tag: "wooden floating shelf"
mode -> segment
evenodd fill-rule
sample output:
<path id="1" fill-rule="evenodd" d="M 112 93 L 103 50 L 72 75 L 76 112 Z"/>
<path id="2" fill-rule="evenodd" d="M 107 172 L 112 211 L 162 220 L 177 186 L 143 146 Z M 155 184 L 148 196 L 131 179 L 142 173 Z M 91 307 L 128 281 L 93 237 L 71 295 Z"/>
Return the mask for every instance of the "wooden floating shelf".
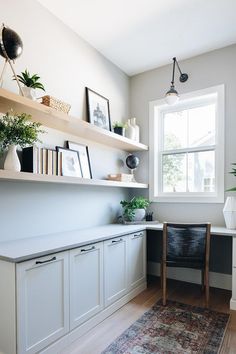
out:
<path id="1" fill-rule="evenodd" d="M 0 170 L 0 180 L 12 181 L 29 182 L 52 183 L 67 184 L 71 184 L 91 186 L 117 187 L 130 188 L 148 188 L 148 184 L 129 182 L 122 182 L 106 180 L 90 179 L 62 176 L 57 176 L 37 174 L 25 172 L 17 172 L 4 170 Z"/>
<path id="2" fill-rule="evenodd" d="M 130 152 L 139 151 L 147 151 L 149 147 L 143 144 L 134 142 L 127 138 L 96 126 L 77 118 L 75 118 L 66 114 L 29 99 L 0 88 L 0 112 L 5 113 L 11 109 L 17 112 L 31 114 L 33 121 L 36 121 L 47 127 L 51 128 L 89 140 L 98 143 L 115 148 Z"/>

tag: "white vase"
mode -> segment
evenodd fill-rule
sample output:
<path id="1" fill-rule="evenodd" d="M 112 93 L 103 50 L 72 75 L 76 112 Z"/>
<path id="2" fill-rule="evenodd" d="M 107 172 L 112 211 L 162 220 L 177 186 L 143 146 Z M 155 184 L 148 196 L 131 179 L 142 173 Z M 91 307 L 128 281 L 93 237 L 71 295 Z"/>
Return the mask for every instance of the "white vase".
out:
<path id="1" fill-rule="evenodd" d="M 36 100 L 36 90 L 33 88 L 25 86 L 24 87 L 23 85 L 22 90 L 24 94 L 24 97 L 26 97 L 33 100 Z"/>
<path id="2" fill-rule="evenodd" d="M 133 139 L 137 142 L 141 141 L 140 140 L 140 128 L 136 123 L 136 118 L 131 118 L 130 121 L 131 121 L 131 125 L 134 127 L 135 131 L 135 139 Z"/>
<path id="3" fill-rule="evenodd" d="M 223 210 L 224 220 L 225 218 L 226 227 L 229 229 L 235 229 L 236 227 L 236 197 L 229 196 L 231 197 L 227 197 Z"/>
<path id="4" fill-rule="evenodd" d="M 16 171 L 20 171 L 21 169 L 21 165 L 18 156 L 16 148 L 16 145 L 10 145 L 8 148 L 8 150 L 6 158 L 4 164 L 4 170 Z"/>
<path id="5" fill-rule="evenodd" d="M 136 209 L 135 208 L 134 213 L 133 221 L 142 221 L 144 218 L 146 213 L 145 209 Z"/>
<path id="6" fill-rule="evenodd" d="M 128 118 L 127 127 L 125 131 L 125 133 L 126 137 L 132 140 L 135 140 L 136 136 L 136 132 L 135 127 L 131 124 L 131 120 L 129 119 Z"/>

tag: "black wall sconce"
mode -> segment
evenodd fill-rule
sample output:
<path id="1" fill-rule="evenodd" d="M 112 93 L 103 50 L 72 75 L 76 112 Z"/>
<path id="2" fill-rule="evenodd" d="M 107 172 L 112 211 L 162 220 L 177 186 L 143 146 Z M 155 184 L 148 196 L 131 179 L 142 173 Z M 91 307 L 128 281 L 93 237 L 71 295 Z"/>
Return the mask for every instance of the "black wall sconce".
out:
<path id="1" fill-rule="evenodd" d="M 188 79 L 188 74 L 182 72 L 177 61 L 176 57 L 174 57 L 173 60 L 173 65 L 172 78 L 171 83 L 170 90 L 168 90 L 165 96 L 165 99 L 168 104 L 171 105 L 175 104 L 178 100 L 179 99 L 179 95 L 175 88 L 174 80 L 175 74 L 175 66 L 176 64 L 180 74 L 179 81 L 183 83 L 187 81 Z"/>

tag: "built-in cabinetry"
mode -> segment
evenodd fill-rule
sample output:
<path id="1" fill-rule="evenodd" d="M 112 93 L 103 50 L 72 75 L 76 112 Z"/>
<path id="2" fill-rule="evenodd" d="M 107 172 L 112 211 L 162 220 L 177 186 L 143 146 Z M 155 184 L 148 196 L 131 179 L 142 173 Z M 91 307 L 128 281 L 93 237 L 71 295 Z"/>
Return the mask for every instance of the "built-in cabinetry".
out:
<path id="1" fill-rule="evenodd" d="M 130 152 L 139 151 L 148 151 L 148 146 L 131 140 L 127 138 L 96 126 L 82 120 L 57 111 L 51 108 L 29 99 L 0 88 L 0 112 L 4 113 L 12 109 L 19 113 L 24 112 L 32 115 L 32 120 L 38 122 L 47 127 L 73 135 L 76 137 L 85 139 L 111 147 Z M 81 178 L 56 176 L 17 172 L 6 171 L 0 170 L 0 179 L 7 180 L 12 180 L 38 182 L 87 185 L 134 188 L 148 188 L 148 185 L 143 183 L 129 183 L 113 181 L 103 180 L 85 179 Z"/>
<path id="2" fill-rule="evenodd" d="M 236 237 L 233 237 L 233 246 L 232 263 L 232 297 L 230 303 L 230 308 L 234 310 L 236 310 Z"/>
<path id="3" fill-rule="evenodd" d="M 0 294 L 0 313 L 4 313 L 0 318 L 0 354 L 19 354 L 54 353 L 67 345 L 82 333 L 91 328 L 131 299 L 146 287 L 146 236 L 144 230 L 139 232 L 110 239 L 57 253 L 52 254 L 15 264 L 10 262 L 0 261 L 0 280 L 3 284 Z M 57 349 L 54 348 L 58 341 Z"/>

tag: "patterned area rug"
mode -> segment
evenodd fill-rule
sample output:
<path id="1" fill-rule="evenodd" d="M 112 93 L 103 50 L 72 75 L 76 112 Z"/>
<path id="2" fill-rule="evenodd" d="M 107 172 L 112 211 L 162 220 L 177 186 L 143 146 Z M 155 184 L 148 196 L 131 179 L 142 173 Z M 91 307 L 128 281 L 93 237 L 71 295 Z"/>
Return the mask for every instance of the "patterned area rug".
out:
<path id="1" fill-rule="evenodd" d="M 222 342 L 229 317 L 228 314 L 221 313 L 172 301 L 168 301 L 166 307 L 162 306 L 161 300 L 155 305 L 131 326 L 107 348 L 101 354 L 173 354 L 171 353 L 180 354 L 186 353 L 193 354 L 211 354 L 218 353 Z"/>

